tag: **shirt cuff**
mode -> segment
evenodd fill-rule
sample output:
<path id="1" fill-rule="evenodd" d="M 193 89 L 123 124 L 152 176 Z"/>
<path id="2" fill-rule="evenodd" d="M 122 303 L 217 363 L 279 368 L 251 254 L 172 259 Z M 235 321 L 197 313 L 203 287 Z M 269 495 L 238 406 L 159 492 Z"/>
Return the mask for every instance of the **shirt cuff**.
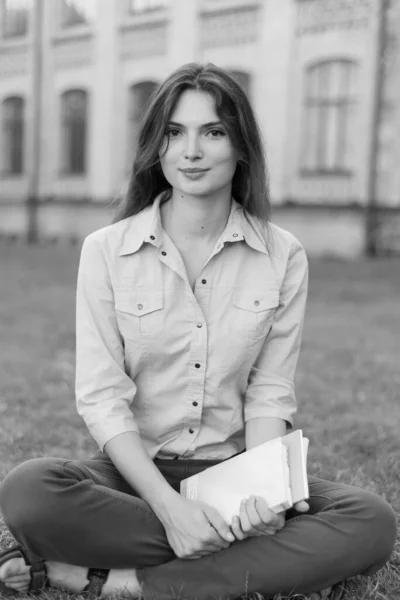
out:
<path id="1" fill-rule="evenodd" d="M 286 410 L 279 408 L 274 409 L 274 408 L 258 406 L 245 408 L 244 415 L 244 422 L 246 423 L 250 420 L 256 418 L 278 418 L 286 421 L 289 425 L 291 429 L 294 423 L 293 416 L 296 410 L 292 411 Z"/>
<path id="2" fill-rule="evenodd" d="M 120 422 L 103 424 L 97 424 L 87 425 L 89 431 L 91 435 L 101 451 L 104 451 L 105 446 L 108 441 L 117 436 L 124 433 L 131 432 L 140 433 L 137 425 L 133 419 L 125 419 Z"/>

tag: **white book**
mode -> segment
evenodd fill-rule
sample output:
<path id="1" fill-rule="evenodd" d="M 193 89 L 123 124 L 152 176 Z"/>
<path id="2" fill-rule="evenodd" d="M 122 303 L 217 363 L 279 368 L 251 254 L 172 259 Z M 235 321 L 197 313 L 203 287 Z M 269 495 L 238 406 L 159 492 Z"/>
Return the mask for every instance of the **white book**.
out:
<path id="1" fill-rule="evenodd" d="M 200 500 L 216 508 L 227 523 L 231 524 L 234 515 L 238 515 L 242 499 L 247 498 L 251 495 L 257 495 L 264 498 L 272 510 L 280 512 L 291 507 L 296 503 L 309 498 L 309 494 L 306 461 L 309 440 L 302 435 L 302 430 L 296 430 L 286 435 L 271 440 L 230 459 L 208 468 L 201 472 L 182 481 L 180 487 L 180 493 L 188 499 Z"/>

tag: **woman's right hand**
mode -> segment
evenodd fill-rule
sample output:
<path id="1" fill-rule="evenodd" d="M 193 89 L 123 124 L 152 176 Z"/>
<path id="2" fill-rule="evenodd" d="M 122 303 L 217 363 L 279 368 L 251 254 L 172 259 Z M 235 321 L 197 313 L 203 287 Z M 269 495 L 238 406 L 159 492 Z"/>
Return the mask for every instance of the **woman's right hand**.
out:
<path id="1" fill-rule="evenodd" d="M 189 559 L 196 559 L 211 554 L 229 546 L 229 545 L 236 540 L 228 525 L 215 509 L 203 502 L 179 497 L 169 508 L 168 513 L 161 519 L 164 526 L 169 544 L 178 558 Z"/>

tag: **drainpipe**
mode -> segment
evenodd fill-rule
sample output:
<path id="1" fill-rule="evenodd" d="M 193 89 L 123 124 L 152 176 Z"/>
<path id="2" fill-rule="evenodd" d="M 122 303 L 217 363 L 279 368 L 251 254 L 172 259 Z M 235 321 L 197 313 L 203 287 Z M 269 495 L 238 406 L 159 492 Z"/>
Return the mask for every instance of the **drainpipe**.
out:
<path id="1" fill-rule="evenodd" d="M 42 35 L 43 13 L 43 0 L 35 0 L 33 18 L 33 40 L 32 83 L 32 132 L 31 155 L 31 166 L 28 197 L 27 198 L 27 214 L 28 218 L 27 231 L 27 240 L 29 244 L 37 243 L 39 238 L 38 214 L 41 153 L 41 112 L 42 70 Z"/>
<path id="2" fill-rule="evenodd" d="M 386 14 L 389 0 L 375 0 L 378 4 L 376 50 L 376 61 L 373 103 L 372 132 L 368 174 L 367 191 L 367 201 L 365 213 L 365 252 L 368 257 L 376 257 L 378 253 L 379 217 L 378 192 L 379 140 L 379 133 L 382 113 L 383 95 L 383 91 L 385 79 L 385 53 L 387 44 L 386 19 Z"/>

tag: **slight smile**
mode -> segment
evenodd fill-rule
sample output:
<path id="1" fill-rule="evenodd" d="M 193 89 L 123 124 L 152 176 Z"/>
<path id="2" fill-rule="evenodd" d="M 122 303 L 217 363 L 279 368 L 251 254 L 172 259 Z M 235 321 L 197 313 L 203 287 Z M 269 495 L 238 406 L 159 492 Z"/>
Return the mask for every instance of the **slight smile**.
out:
<path id="1" fill-rule="evenodd" d="M 191 168 L 187 168 L 185 169 L 178 169 L 188 178 L 194 180 L 199 179 L 204 176 L 204 174 L 210 169 Z"/>
<path id="2" fill-rule="evenodd" d="M 178 169 L 181 171 L 185 173 L 195 173 L 204 172 L 210 170 L 207 168 L 208 169 L 194 168 L 186 168 L 182 169 Z"/>

